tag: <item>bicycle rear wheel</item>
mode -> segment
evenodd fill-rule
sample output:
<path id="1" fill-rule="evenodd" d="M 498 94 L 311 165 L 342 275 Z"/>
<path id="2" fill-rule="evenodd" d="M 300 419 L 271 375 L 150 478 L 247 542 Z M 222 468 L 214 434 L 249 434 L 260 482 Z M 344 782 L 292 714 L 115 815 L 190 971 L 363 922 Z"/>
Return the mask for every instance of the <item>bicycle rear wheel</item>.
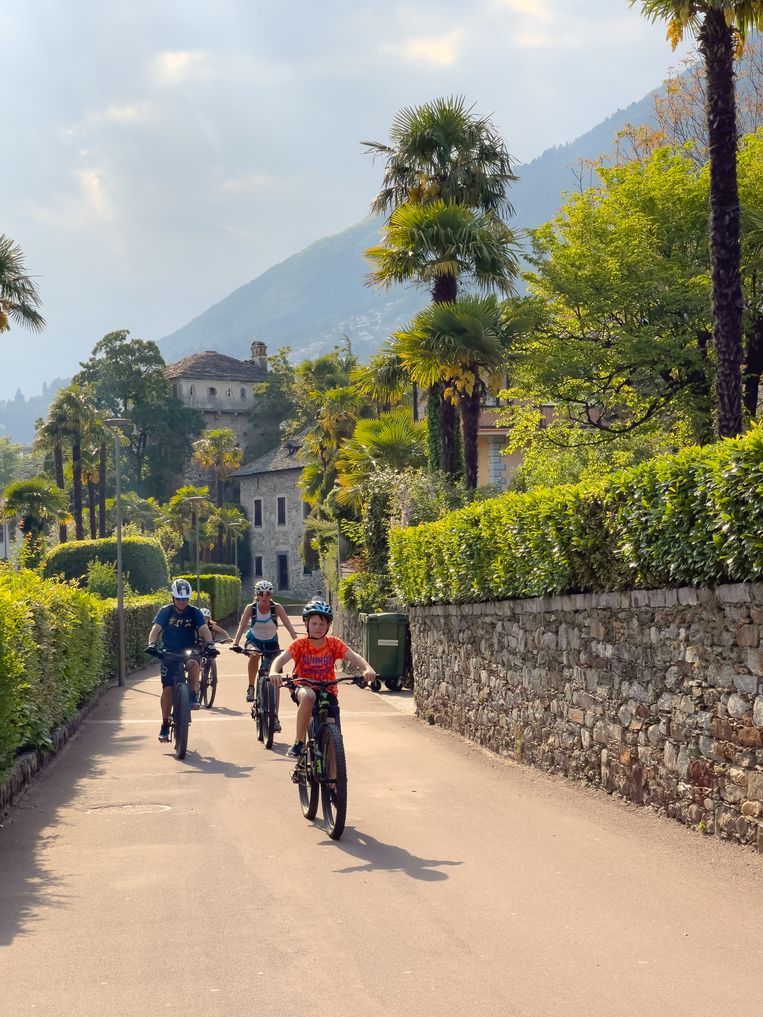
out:
<path id="1" fill-rule="evenodd" d="M 337 725 L 327 723 L 322 725 L 319 734 L 319 741 L 322 757 L 323 772 L 321 776 L 320 787 L 324 822 L 330 837 L 335 840 L 340 838 L 345 826 L 347 803 L 347 780 L 346 759 L 342 735 Z"/>
<path id="2" fill-rule="evenodd" d="M 263 710 L 264 684 L 261 675 L 257 680 L 255 687 L 255 698 L 252 707 L 252 716 L 255 721 L 258 741 L 263 742 L 265 735 L 265 730 Z"/>
<path id="3" fill-rule="evenodd" d="M 173 736 L 176 758 L 181 760 L 186 756 L 190 718 L 190 694 L 188 686 L 184 680 L 174 685 L 173 702 Z"/>
<path id="4" fill-rule="evenodd" d="M 202 679 L 204 686 L 204 705 L 209 710 L 213 705 L 216 695 L 218 680 L 216 662 L 215 660 L 211 660 L 206 670 L 206 674 Z"/>

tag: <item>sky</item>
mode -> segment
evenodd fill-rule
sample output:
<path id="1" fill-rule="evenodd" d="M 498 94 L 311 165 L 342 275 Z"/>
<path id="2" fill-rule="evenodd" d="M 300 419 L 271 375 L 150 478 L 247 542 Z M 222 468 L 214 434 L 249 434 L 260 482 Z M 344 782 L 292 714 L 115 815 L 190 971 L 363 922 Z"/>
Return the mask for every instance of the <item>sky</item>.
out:
<path id="1" fill-rule="evenodd" d="M 4 97 L 0 143 L 0 230 L 20 244 L 41 294 L 47 329 L 38 335 L 17 326 L 1 336 L 0 399 L 40 393 L 43 382 L 72 375 L 102 334 L 125 327 L 137 338 L 159 340 L 270 267 L 324 236 L 339 232 L 362 219 L 381 181 L 382 164 L 363 152 L 362 140 L 386 141 L 396 111 L 445 95 L 464 95 L 480 114 L 490 116 L 517 162 L 528 162 L 550 146 L 569 142 L 659 85 L 683 54 L 671 52 L 662 23 L 650 24 L 624 0 L 421 0 L 415 2 L 330 0 L 133 0 L 125 5 L 97 0 L 27 0 L 22 4 L 0 3 L 0 92 Z"/>

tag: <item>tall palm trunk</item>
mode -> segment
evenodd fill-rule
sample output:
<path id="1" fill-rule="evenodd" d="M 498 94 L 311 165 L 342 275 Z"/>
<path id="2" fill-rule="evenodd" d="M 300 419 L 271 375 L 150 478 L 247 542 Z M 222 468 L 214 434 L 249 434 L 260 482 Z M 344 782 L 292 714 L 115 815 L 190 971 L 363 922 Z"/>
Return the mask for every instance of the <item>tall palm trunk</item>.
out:
<path id="1" fill-rule="evenodd" d="M 84 539 L 81 468 L 82 468 L 81 457 L 81 447 L 79 442 L 75 441 L 72 445 L 72 478 L 73 482 L 72 501 L 72 514 L 74 514 L 76 539 L 80 540 Z"/>
<path id="2" fill-rule="evenodd" d="M 713 314 L 713 334 L 717 363 L 716 380 L 717 426 L 719 437 L 733 437 L 742 431 L 742 400 L 741 377 L 742 349 L 742 294 L 740 270 L 740 218 L 736 160 L 737 144 L 733 58 L 734 48 L 734 33 L 727 23 L 723 10 L 712 8 L 706 13 L 699 34 L 700 49 L 704 59 L 707 82 L 706 106 L 709 142 L 710 188 L 710 225 L 709 229 Z"/>
<path id="3" fill-rule="evenodd" d="M 95 485 L 92 479 L 88 478 L 87 484 L 89 516 L 89 524 L 91 537 L 94 541 L 97 537 L 96 502 L 96 490 Z"/>
<path id="4" fill-rule="evenodd" d="M 102 539 L 106 537 L 106 474 L 107 452 L 106 443 L 102 442 L 100 448 L 99 464 L 98 515 L 98 523 L 99 535 Z"/>
<path id="5" fill-rule="evenodd" d="M 455 405 L 443 396 L 445 385 L 439 381 L 434 387 L 439 408 L 439 422 L 440 462 L 441 468 L 447 476 L 454 477 L 456 472 L 456 439 L 457 415 Z M 451 275 L 438 275 L 434 282 L 432 290 L 432 299 L 434 303 L 455 302 L 457 295 L 457 279 Z"/>
<path id="6" fill-rule="evenodd" d="M 477 486 L 478 474 L 478 433 L 482 399 L 484 388 L 477 369 L 475 372 L 475 382 L 471 394 L 463 394 L 461 401 L 461 416 L 463 432 L 465 480 L 466 487 L 471 490 L 475 490 Z"/>
<path id="7" fill-rule="evenodd" d="M 53 449 L 54 463 L 56 483 L 60 490 L 65 490 L 64 470 L 63 461 L 63 452 L 61 444 L 56 444 Z M 67 541 L 67 528 L 65 524 L 59 524 L 59 540 L 62 544 Z"/>
<path id="8" fill-rule="evenodd" d="M 222 473 L 218 471 L 216 475 L 217 508 L 222 509 L 224 496 L 224 483 Z M 217 539 L 215 552 L 217 561 L 222 562 L 224 557 L 223 553 L 224 533 L 223 525 L 218 527 Z"/>

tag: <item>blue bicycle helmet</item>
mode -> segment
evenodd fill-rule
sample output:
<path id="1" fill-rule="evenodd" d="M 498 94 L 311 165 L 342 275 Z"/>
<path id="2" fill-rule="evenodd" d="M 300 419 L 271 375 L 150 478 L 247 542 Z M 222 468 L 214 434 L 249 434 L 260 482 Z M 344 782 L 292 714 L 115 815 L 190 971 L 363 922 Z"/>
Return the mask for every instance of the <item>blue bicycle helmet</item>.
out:
<path id="1" fill-rule="evenodd" d="M 333 621 L 333 609 L 330 604 L 320 600 L 315 600 L 305 605 L 302 612 L 302 617 L 305 622 L 312 615 L 318 615 L 327 619 L 329 622 Z"/>

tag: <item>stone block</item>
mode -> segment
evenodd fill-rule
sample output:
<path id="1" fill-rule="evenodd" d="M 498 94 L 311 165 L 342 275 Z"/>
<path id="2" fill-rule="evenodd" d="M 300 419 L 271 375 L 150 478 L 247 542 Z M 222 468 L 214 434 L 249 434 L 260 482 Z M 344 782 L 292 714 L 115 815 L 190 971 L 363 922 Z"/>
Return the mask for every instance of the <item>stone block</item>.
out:
<path id="1" fill-rule="evenodd" d="M 690 606 L 697 605 L 699 602 L 699 597 L 696 589 L 689 587 L 683 587 L 676 590 L 679 605 Z"/>
<path id="2" fill-rule="evenodd" d="M 753 723 L 757 726 L 763 728 L 763 696 L 757 696 L 753 704 L 753 710 L 752 715 Z"/>
<path id="3" fill-rule="evenodd" d="M 738 692 L 750 695 L 754 695 L 758 692 L 759 678 L 756 676 L 744 673 L 734 675 L 733 682 L 734 686 Z"/>
<path id="4" fill-rule="evenodd" d="M 735 719 L 740 719 L 747 715 L 751 715 L 751 707 L 749 701 L 745 698 L 736 693 L 732 693 L 729 697 L 726 707 L 729 715 Z"/>
<path id="5" fill-rule="evenodd" d="M 715 595 L 718 602 L 722 604 L 733 604 L 748 603 L 752 599 L 749 584 L 729 584 L 720 586 L 715 589 Z"/>
<path id="6" fill-rule="evenodd" d="M 755 726 L 745 725 L 738 729 L 736 739 L 738 744 L 747 749 L 757 749 L 763 747 L 763 731 Z"/>
<path id="7" fill-rule="evenodd" d="M 736 638 L 736 642 L 739 647 L 754 647 L 759 645 L 760 638 L 758 626 L 753 624 L 743 624 L 737 629 Z"/>

